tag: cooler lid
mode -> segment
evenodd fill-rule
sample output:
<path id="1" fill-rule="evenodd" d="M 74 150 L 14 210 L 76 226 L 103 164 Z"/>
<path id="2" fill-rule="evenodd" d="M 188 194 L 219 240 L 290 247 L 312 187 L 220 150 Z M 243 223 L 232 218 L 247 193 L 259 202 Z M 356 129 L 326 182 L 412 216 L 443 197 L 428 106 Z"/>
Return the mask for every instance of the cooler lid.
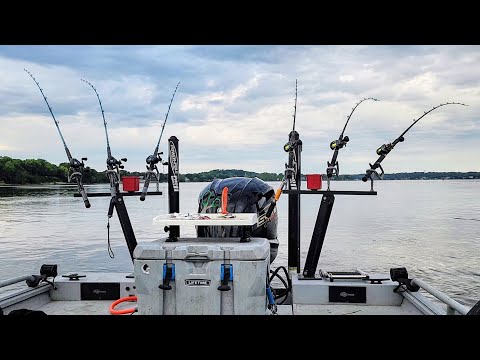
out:
<path id="1" fill-rule="evenodd" d="M 165 260 L 167 251 L 171 252 L 168 257 L 173 260 L 192 260 L 196 259 L 201 260 L 224 260 L 226 254 L 230 260 L 262 260 L 266 259 L 270 252 L 270 244 L 268 240 L 264 238 L 251 238 L 251 242 L 240 242 L 238 238 L 179 238 L 177 242 L 166 242 L 166 238 L 147 243 L 139 243 L 134 250 L 134 259 L 142 259 Z"/>

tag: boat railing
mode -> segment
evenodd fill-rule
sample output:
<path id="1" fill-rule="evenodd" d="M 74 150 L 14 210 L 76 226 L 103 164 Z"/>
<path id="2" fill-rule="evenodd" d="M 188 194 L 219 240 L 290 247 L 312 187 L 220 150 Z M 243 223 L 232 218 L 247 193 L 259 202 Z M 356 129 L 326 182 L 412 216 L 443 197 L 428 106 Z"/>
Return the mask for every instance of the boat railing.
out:
<path id="1" fill-rule="evenodd" d="M 35 279 L 33 275 L 27 275 L 25 276 L 21 276 L 9 279 L 2 281 L 0 281 L 0 288 L 1 288 L 17 283 L 24 281 L 31 282 L 35 281 Z"/>
<path id="2" fill-rule="evenodd" d="M 454 315 L 455 311 L 463 315 L 466 315 L 470 309 L 431 286 L 424 282 L 424 281 L 414 277 L 411 281 L 412 284 L 417 285 L 424 290 L 442 302 L 447 305 L 446 315 Z"/>

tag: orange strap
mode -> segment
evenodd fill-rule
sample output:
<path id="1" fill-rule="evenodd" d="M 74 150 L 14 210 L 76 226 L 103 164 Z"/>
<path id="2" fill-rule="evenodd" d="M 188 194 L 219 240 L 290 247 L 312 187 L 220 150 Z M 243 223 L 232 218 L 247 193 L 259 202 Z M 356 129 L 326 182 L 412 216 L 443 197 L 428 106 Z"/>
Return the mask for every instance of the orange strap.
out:
<path id="1" fill-rule="evenodd" d="M 228 194 L 228 187 L 224 187 L 222 191 L 221 204 L 222 210 L 222 214 L 227 214 Z"/>
<path id="2" fill-rule="evenodd" d="M 136 311 L 136 308 L 129 308 L 120 310 L 116 310 L 113 308 L 119 304 L 126 301 L 137 301 L 137 296 L 131 296 L 127 297 L 121 298 L 115 301 L 111 304 L 109 309 L 111 314 L 114 315 L 130 314 Z"/>

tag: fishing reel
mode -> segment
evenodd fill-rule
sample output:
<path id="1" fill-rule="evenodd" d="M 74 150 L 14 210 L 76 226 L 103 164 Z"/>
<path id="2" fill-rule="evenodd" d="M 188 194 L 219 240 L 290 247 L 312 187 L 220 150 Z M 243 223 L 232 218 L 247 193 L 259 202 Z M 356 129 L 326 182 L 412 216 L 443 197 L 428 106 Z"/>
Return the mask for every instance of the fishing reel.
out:
<path id="1" fill-rule="evenodd" d="M 376 150 L 377 155 L 382 156 L 382 155 L 386 155 L 393 149 L 394 145 L 391 143 L 387 144 L 384 144 Z M 402 142 L 404 141 L 404 137 L 402 136 L 398 138 L 398 142 Z"/>
<path id="2" fill-rule="evenodd" d="M 86 161 L 89 159 L 86 157 L 81 158 L 81 161 L 80 161 L 75 158 L 72 158 L 72 160 L 70 162 L 71 169 L 72 168 L 76 170 L 79 170 L 83 168 L 84 168 L 84 161 Z"/>
<path id="3" fill-rule="evenodd" d="M 122 165 L 122 162 L 126 162 L 128 158 L 122 158 L 118 160 L 112 156 L 109 156 L 106 161 L 107 165 L 107 175 L 110 177 L 110 174 L 114 174 L 114 178 L 110 178 L 111 183 L 118 183 L 120 180 L 120 169 L 124 169 L 124 165 Z"/>
<path id="4" fill-rule="evenodd" d="M 122 165 L 122 162 L 127 162 L 127 158 L 122 158 L 119 160 L 118 160 L 112 156 L 110 156 L 107 160 L 107 166 L 113 167 L 118 169 L 124 169 L 124 165 Z"/>
<path id="5" fill-rule="evenodd" d="M 146 164 L 146 166 L 147 170 L 151 170 L 156 169 L 156 164 L 161 163 L 162 161 L 162 159 L 160 155 L 163 155 L 163 152 L 160 152 L 156 155 L 149 155 L 146 159 L 147 166 Z"/>
<path id="6" fill-rule="evenodd" d="M 298 141 L 289 141 L 289 142 L 285 144 L 283 148 L 285 152 L 289 152 L 294 150 L 298 144 Z"/>
<path id="7" fill-rule="evenodd" d="M 344 147 L 349 142 L 349 138 L 350 137 L 347 136 L 343 137 L 339 140 L 335 140 L 330 143 L 330 149 L 333 150 L 340 149 Z"/>
<path id="8" fill-rule="evenodd" d="M 88 161 L 87 157 L 83 157 L 80 162 L 77 158 L 72 158 L 70 162 L 70 167 L 68 177 L 68 182 L 70 182 L 72 178 L 76 177 L 77 176 L 81 177 L 82 175 L 81 171 L 83 170 L 87 172 L 89 171 L 89 169 L 85 167 L 84 161 Z"/>

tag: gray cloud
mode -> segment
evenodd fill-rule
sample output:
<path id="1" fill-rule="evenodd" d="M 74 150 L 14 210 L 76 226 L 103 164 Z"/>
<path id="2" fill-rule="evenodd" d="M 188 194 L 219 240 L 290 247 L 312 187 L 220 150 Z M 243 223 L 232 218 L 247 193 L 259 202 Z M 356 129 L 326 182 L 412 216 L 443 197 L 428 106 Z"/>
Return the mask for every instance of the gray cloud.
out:
<path id="1" fill-rule="evenodd" d="M 209 170 L 213 168 L 243 168 L 247 170 L 282 172 L 286 156 L 282 149 L 292 125 L 295 78 L 299 80 L 297 126 L 304 142 L 303 172 L 325 172 L 326 161 L 331 158 L 330 141 L 337 137 L 355 103 L 365 97 L 378 97 L 382 102 L 367 102 L 357 109 L 347 130 L 351 140 L 339 159 L 343 173 L 360 173 L 376 158 L 375 149 L 383 143 L 392 141 L 416 118 L 433 106 L 446 101 L 468 102 L 469 108 L 450 106 L 441 108 L 419 122 L 385 162 L 389 172 L 423 170 L 480 170 L 475 158 L 480 152 L 480 131 L 478 98 L 480 94 L 480 47 L 476 46 L 2 46 L 0 54 L 0 154 L 22 158 L 42 157 L 57 164 L 65 159 L 58 135 L 41 96 L 33 81 L 22 70 L 30 69 L 43 87 L 75 156 L 88 155 L 90 167 L 104 169 L 105 144 L 100 111 L 94 92 L 79 80 L 86 77 L 98 89 L 104 106 L 114 153 L 128 157 L 127 170 L 144 170 L 144 158 L 154 149 L 175 84 L 181 82 L 165 131 L 162 146 L 171 134 L 181 139 L 182 172 Z"/>

